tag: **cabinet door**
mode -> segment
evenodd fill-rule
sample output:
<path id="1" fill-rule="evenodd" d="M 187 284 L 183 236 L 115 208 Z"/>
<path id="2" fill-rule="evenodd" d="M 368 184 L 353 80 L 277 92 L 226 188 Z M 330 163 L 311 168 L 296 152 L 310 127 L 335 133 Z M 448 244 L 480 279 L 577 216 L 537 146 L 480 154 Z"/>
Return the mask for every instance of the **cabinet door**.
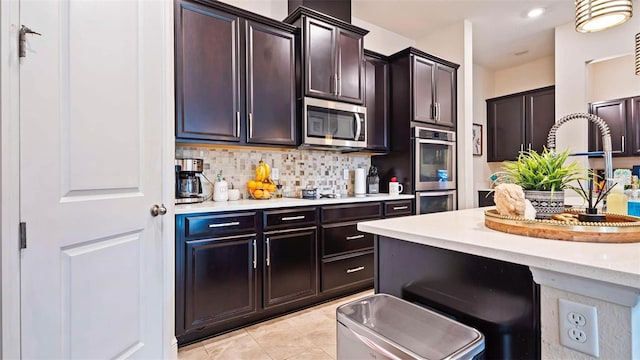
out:
<path id="1" fill-rule="evenodd" d="M 293 231 L 264 233 L 264 244 L 265 248 L 263 306 L 267 308 L 317 295 L 317 252 L 316 227 L 310 227 Z"/>
<path id="2" fill-rule="evenodd" d="M 388 90 L 389 84 L 389 65 L 386 61 L 370 57 L 365 57 L 365 105 L 367 109 L 367 125 L 366 129 L 367 143 L 367 150 L 385 152 L 389 150 L 388 146 L 389 142 L 388 122 L 389 104 L 389 94 Z"/>
<path id="3" fill-rule="evenodd" d="M 216 10 L 183 2 L 180 6 L 177 22 L 176 41 L 176 137 L 183 138 L 213 140 L 240 141 L 240 98 L 239 17 Z"/>
<path id="4" fill-rule="evenodd" d="M 233 318 L 256 312 L 256 238 L 254 233 L 248 236 L 239 236 L 210 239 L 185 241 L 182 249 L 178 251 L 179 256 L 176 262 L 178 269 L 177 274 L 183 274 L 176 279 L 178 314 L 178 330 L 182 324 L 186 331 L 199 328 Z M 183 312 L 179 311 L 182 303 Z M 180 316 L 184 322 L 180 324 Z"/>
<path id="5" fill-rule="evenodd" d="M 433 101 L 433 74 L 435 65 L 433 62 L 417 57 L 413 57 L 413 110 L 413 121 L 419 121 L 431 123 L 435 123 L 434 115 L 435 111 Z"/>
<path id="6" fill-rule="evenodd" d="M 437 124 L 450 127 L 456 127 L 456 95 L 455 72 L 456 70 L 447 66 L 436 64 L 435 79 L 435 114 Z"/>
<path id="7" fill-rule="evenodd" d="M 525 116 L 526 142 L 525 148 L 541 152 L 547 143 L 547 137 L 550 129 L 555 123 L 555 89 L 550 89 L 525 95 L 525 108 L 526 112 Z"/>
<path id="8" fill-rule="evenodd" d="M 634 97 L 630 99 L 631 127 L 629 128 L 631 140 L 630 147 L 630 155 L 640 155 L 640 97 Z"/>
<path id="9" fill-rule="evenodd" d="M 590 113 L 594 114 L 602 118 L 608 124 L 610 131 L 612 144 L 613 156 L 627 156 L 629 153 L 627 144 L 627 99 L 617 99 L 605 101 L 590 103 Z M 598 128 L 594 123 L 589 123 L 589 151 L 603 151 L 601 134 Z"/>
<path id="10" fill-rule="evenodd" d="M 283 32 L 248 20 L 246 27 L 247 78 L 246 91 L 248 129 L 247 142 L 254 143 L 291 145 L 296 145 L 295 60 L 294 35 L 289 33 Z"/>
<path id="11" fill-rule="evenodd" d="M 330 99 L 334 99 L 336 91 L 336 66 L 335 59 L 336 45 L 335 47 L 336 29 L 334 26 L 307 17 L 305 20 L 306 27 L 304 43 L 305 47 L 304 55 L 305 73 L 305 95 Z"/>
<path id="12" fill-rule="evenodd" d="M 341 29 L 337 29 L 337 73 L 338 79 L 337 100 L 359 104 L 363 104 L 364 96 L 364 72 L 363 37 L 357 34 Z"/>
<path id="13" fill-rule="evenodd" d="M 496 161 L 513 160 L 517 159 L 519 151 L 524 150 L 525 125 L 523 120 L 524 116 L 524 98 L 520 96 L 519 96 L 487 101 L 487 147 L 488 151 L 487 158 L 487 162 Z"/>

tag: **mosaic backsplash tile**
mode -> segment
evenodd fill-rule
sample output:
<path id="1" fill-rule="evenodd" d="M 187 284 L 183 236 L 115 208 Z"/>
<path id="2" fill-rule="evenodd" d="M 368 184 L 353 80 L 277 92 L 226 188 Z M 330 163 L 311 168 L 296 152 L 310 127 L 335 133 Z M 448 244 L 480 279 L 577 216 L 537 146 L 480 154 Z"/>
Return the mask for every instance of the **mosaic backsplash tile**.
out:
<path id="1" fill-rule="evenodd" d="M 321 193 L 334 192 L 344 195 L 353 195 L 354 189 L 354 170 L 359 167 L 365 168 L 367 173 L 371 162 L 370 155 L 356 154 L 343 154 L 339 152 L 317 150 L 295 149 L 277 149 L 272 150 L 263 148 L 256 149 L 228 148 L 177 144 L 176 149 L 176 158 L 196 158 L 204 160 L 204 174 L 211 182 L 215 181 L 217 174 L 221 171 L 222 177 L 236 188 L 240 189 L 244 199 L 248 197 L 246 182 L 254 178 L 256 166 L 260 160 L 267 162 L 271 167 L 279 169 L 279 181 L 282 186 L 286 197 L 300 197 L 301 190 L 307 187 L 318 188 Z M 203 178 L 203 186 L 205 194 L 210 194 L 211 190 Z M 349 169 L 349 180 L 343 180 L 343 169 Z"/>

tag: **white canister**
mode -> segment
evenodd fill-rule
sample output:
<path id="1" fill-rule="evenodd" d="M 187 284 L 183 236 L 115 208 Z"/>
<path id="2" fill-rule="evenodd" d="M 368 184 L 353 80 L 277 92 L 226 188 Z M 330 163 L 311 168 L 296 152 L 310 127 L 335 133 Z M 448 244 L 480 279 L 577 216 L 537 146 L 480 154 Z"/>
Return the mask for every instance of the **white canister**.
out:
<path id="1" fill-rule="evenodd" d="M 366 196 L 366 180 L 365 169 L 363 168 L 357 168 L 356 170 L 355 168 L 354 189 L 354 195 L 358 197 L 365 196 Z"/>
<path id="2" fill-rule="evenodd" d="M 214 189 L 213 200 L 216 201 L 228 201 L 228 185 L 226 181 L 224 180 L 219 180 L 214 183 Z"/>
<path id="3" fill-rule="evenodd" d="M 240 199 L 240 190 L 238 189 L 229 189 L 228 192 L 228 200 L 231 201 L 235 201 Z"/>

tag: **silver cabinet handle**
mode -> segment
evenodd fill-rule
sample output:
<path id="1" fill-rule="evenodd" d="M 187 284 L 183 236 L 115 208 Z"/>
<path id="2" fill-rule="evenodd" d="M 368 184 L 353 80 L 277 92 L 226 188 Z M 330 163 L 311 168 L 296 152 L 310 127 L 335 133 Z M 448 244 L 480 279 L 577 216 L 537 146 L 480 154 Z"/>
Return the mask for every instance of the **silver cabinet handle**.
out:
<path id="1" fill-rule="evenodd" d="M 283 217 L 280 219 L 283 221 L 287 221 L 298 220 L 305 219 L 305 216 L 303 215 L 299 216 Z"/>
<path id="2" fill-rule="evenodd" d="M 251 113 L 250 112 L 248 116 L 249 118 L 249 138 L 253 138 L 253 114 Z"/>
<path id="3" fill-rule="evenodd" d="M 354 240 L 363 238 L 366 236 L 363 234 L 358 234 L 360 235 L 348 236 L 347 235 L 346 240 Z"/>
<path id="4" fill-rule="evenodd" d="M 396 206 L 398 207 L 393 207 L 393 210 L 404 210 L 408 209 L 408 206 Z"/>
<path id="5" fill-rule="evenodd" d="M 268 238 L 266 238 L 266 266 L 270 266 L 270 239 Z"/>
<path id="6" fill-rule="evenodd" d="M 528 151 L 531 151 L 532 149 L 531 143 L 529 143 L 528 146 Z"/>
<path id="7" fill-rule="evenodd" d="M 239 137 L 240 137 L 240 112 L 236 112 L 236 136 Z"/>
<path id="8" fill-rule="evenodd" d="M 621 140 L 622 150 L 621 150 L 624 154 L 625 150 L 625 136 L 621 136 Z"/>
<path id="9" fill-rule="evenodd" d="M 209 223 L 209 228 L 215 228 L 224 227 L 235 226 L 240 225 L 240 222 L 230 222 L 228 223 L 210 224 Z"/>
<path id="10" fill-rule="evenodd" d="M 364 270 L 365 268 L 364 266 L 360 266 L 358 267 L 350 269 L 348 269 L 347 268 L 346 273 L 352 273 Z"/>
<path id="11" fill-rule="evenodd" d="M 167 210 L 163 203 L 159 205 L 155 204 L 151 207 L 150 212 L 153 217 L 155 217 L 159 215 L 165 215 L 167 212 Z"/>
<path id="12" fill-rule="evenodd" d="M 256 269 L 257 267 L 257 254 L 256 247 L 257 249 L 256 243 L 256 239 L 254 239 L 253 242 L 252 247 L 253 245 L 253 268 Z"/>
<path id="13" fill-rule="evenodd" d="M 524 145 L 525 144 L 521 143 L 520 150 L 520 152 L 523 152 L 524 150 Z"/>

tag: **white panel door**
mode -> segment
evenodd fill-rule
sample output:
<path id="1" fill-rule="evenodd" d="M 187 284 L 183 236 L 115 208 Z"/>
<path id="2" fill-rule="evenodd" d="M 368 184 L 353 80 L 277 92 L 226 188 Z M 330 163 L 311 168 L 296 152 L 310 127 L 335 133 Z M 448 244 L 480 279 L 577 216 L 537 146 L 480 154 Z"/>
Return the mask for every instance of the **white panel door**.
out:
<path id="1" fill-rule="evenodd" d="M 173 73 L 166 66 L 166 4 L 158 0 L 73 0 L 51 1 L 21 0 L 21 22 L 43 36 L 28 35 L 27 54 L 20 66 L 20 217 L 27 225 L 27 247 L 21 254 L 21 345 L 23 358 L 76 358 L 80 359 L 135 358 L 160 358 L 163 350 L 162 330 L 163 315 L 162 216 L 152 217 L 149 208 L 161 200 L 162 131 L 168 97 L 162 80 Z"/>

